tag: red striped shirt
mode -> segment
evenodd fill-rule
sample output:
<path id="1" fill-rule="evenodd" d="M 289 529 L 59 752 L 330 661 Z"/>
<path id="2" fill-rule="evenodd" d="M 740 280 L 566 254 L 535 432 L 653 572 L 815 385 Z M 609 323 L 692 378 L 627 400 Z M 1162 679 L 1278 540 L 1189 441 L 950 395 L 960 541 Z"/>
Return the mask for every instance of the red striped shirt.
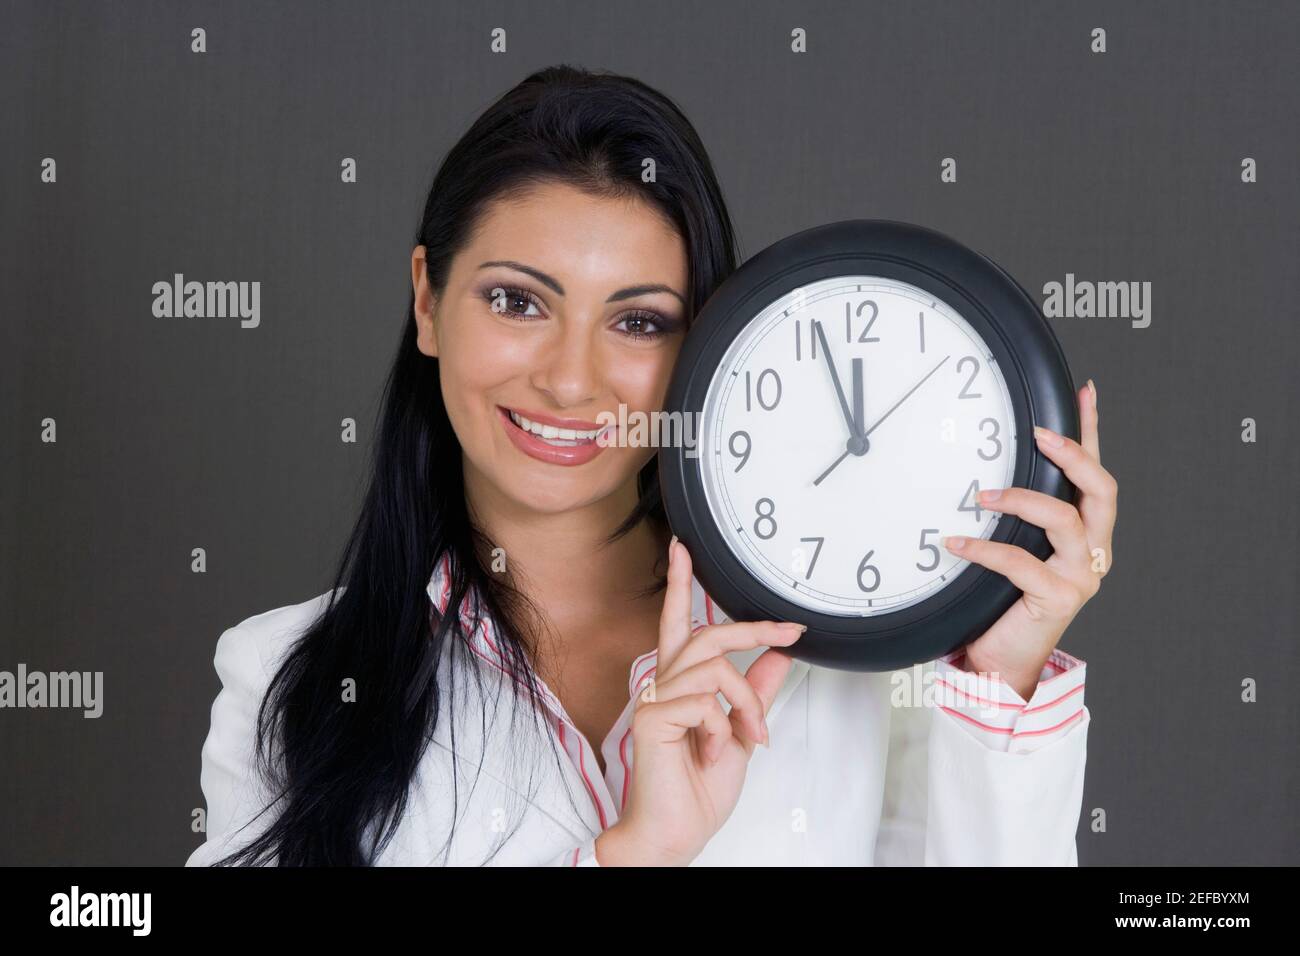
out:
<path id="1" fill-rule="evenodd" d="M 1067 734 L 1082 717 L 1086 664 L 1057 648 L 1044 666 L 1032 698 L 1026 702 L 1007 682 L 964 669 L 965 650 L 956 651 L 933 662 L 934 706 L 992 750 L 1023 754 L 1049 745 Z M 653 650 L 636 658 L 630 667 L 627 705 L 600 747 L 606 765 L 603 776 L 590 743 L 569 718 L 561 702 L 538 675 L 534 678 L 559 742 L 579 774 L 599 816 L 602 831 L 618 820 L 626 805 L 632 772 L 633 754 L 630 725 L 637 694 L 656 673 L 657 651 Z M 494 621 L 485 617 L 473 629 L 473 595 L 467 595 L 459 611 L 470 652 L 482 663 L 524 687 L 525 678 L 516 672 L 502 653 Z M 693 583 L 692 628 L 730 621 L 695 579 Z M 429 581 L 428 593 L 439 614 L 445 616 L 450 600 L 450 556 L 444 553 Z M 596 865 L 592 840 L 564 856 L 567 865 Z"/>

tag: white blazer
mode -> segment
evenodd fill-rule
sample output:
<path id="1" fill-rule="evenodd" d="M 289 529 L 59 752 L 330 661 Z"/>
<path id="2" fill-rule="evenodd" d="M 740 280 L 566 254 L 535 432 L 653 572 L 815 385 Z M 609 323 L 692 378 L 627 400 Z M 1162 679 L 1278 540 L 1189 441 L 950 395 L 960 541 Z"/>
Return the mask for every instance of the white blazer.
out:
<path id="1" fill-rule="evenodd" d="M 893 673 L 855 673 L 795 662 L 767 715 L 771 746 L 755 748 L 737 807 L 691 865 L 1077 865 L 1075 838 L 1082 798 L 1089 714 L 1083 703 L 1085 663 L 1057 649 L 1029 702 L 1004 683 L 990 683 L 958 667 L 962 653 Z M 523 697 L 512 724 L 510 684 L 487 622 L 439 668 L 443 710 L 412 785 L 408 810 L 395 837 L 378 858 L 379 865 L 595 865 L 594 838 L 618 819 L 634 757 L 628 729 L 637 691 L 654 666 L 654 651 L 636 660 L 629 676 L 629 704 L 601 747 L 607 767 L 603 777 L 588 744 L 543 684 L 550 720 L 530 720 Z M 202 753 L 201 785 L 207 805 L 205 842 L 188 857 L 187 865 L 205 865 L 244 845 L 265 828 L 273 811 L 245 828 L 269 797 L 253 770 L 254 727 L 258 705 L 285 652 L 325 607 L 327 594 L 249 618 L 220 634 L 214 664 L 222 683 Z M 728 621 L 695 579 L 693 616 L 696 625 Z M 429 581 L 431 604 L 445 611 L 449 580 L 445 557 Z M 743 673 L 762 649 L 727 654 Z M 449 848 L 444 845 L 453 820 L 452 765 L 457 766 L 455 834 Z M 447 689 L 455 677 L 457 715 L 452 738 Z M 466 668 L 478 668 L 486 696 L 478 697 Z"/>

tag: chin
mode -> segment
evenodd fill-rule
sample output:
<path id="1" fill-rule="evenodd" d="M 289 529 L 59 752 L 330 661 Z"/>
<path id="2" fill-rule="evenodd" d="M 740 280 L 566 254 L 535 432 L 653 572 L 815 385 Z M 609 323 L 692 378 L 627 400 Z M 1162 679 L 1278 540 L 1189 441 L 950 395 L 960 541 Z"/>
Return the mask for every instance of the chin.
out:
<path id="1" fill-rule="evenodd" d="M 519 508 L 546 515 L 560 514 L 584 508 L 617 494 L 630 483 L 635 489 L 636 477 L 650 457 L 625 455 L 620 458 L 617 453 L 630 451 L 622 448 L 609 448 L 596 460 L 582 466 L 572 467 L 532 461 L 503 463 L 494 456 L 491 469 L 476 469 L 497 491 L 500 496 Z M 512 457 L 517 453 L 511 448 L 508 454 Z"/>
<path id="2" fill-rule="evenodd" d="M 570 482 L 563 488 L 563 482 L 557 482 L 555 488 L 541 488 L 535 483 L 522 488 L 511 488 L 508 492 L 508 497 L 520 507 L 542 514 L 561 514 L 582 508 L 602 499 L 610 493 L 602 489 L 587 487 L 586 483 Z"/>

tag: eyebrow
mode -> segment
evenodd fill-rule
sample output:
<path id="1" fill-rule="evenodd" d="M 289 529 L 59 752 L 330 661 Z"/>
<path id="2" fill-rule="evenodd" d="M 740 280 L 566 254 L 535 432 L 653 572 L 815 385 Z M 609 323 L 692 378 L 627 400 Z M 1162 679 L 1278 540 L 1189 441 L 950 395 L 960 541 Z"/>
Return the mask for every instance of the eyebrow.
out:
<path id="1" fill-rule="evenodd" d="M 615 302 L 653 293 L 669 293 L 686 305 L 685 299 L 678 291 L 667 285 L 654 283 L 647 283 L 624 288 L 613 293 L 607 298 L 606 302 Z M 511 260 L 493 260 L 481 263 L 479 269 L 497 266 L 512 268 L 530 275 L 550 288 L 561 296 L 565 295 L 564 289 L 557 280 L 545 273 L 519 262 Z"/>

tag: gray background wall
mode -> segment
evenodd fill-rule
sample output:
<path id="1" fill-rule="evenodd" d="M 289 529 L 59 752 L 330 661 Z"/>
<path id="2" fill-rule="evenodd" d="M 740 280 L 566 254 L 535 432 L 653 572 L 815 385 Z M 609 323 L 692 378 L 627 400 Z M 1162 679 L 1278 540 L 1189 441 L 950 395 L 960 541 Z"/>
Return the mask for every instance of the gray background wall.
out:
<path id="1" fill-rule="evenodd" d="M 903 219 L 941 229 L 996 259 L 1038 297 L 1048 280 L 1151 281 L 1154 317 L 1145 330 L 1120 319 L 1054 319 L 1077 379 L 1098 382 L 1103 461 L 1121 483 L 1115 571 L 1061 643 L 1089 663 L 1090 756 L 1078 845 L 1082 864 L 1297 863 L 1298 411 L 1300 244 L 1296 92 L 1300 87 L 1300 9 L 1289 3 L 1122 2 L 666 3 L 5 3 L 0 14 L 0 456 L 0 667 L 105 672 L 105 716 L 91 721 L 72 711 L 0 710 L 0 863 L 179 864 L 198 842 L 189 815 L 202 804 L 198 757 L 218 684 L 210 661 L 219 632 L 249 615 L 321 594 L 356 508 L 379 390 L 407 305 L 411 240 L 435 163 L 489 101 L 539 66 L 563 61 L 634 74 L 679 100 L 711 150 L 747 256 L 798 229 L 851 216 Z M 150 286 L 178 272 L 200 280 L 262 281 L 262 325 L 243 330 L 236 319 L 155 319 Z M 361 424 L 361 442 L 342 444 L 338 422 L 349 415 Z M 358 158 L 359 183 L 340 183 L 339 161 Z M 508 53 L 489 53 L 489 32 L 508 29 Z M 958 159 L 958 183 L 940 183 L 940 161 Z M 1090 53 L 1090 30 L 1107 29 L 1108 53 Z M 1241 183 L 1241 158 L 1258 160 L 1259 182 Z M 207 29 L 208 53 L 189 52 L 193 27 Z M 792 28 L 807 29 L 808 53 L 790 53 Z M 57 159 L 58 183 L 40 182 L 42 158 Z M 207 573 L 190 572 L 191 548 L 207 549 Z M 1240 702 L 1242 679 L 1258 680 L 1258 703 Z M 1258 420 L 1258 442 L 1240 441 L 1242 418 Z M 57 419 L 57 444 L 39 440 L 44 417 Z M 1087 829 L 1094 807 L 1107 811 L 1106 833 Z"/>

